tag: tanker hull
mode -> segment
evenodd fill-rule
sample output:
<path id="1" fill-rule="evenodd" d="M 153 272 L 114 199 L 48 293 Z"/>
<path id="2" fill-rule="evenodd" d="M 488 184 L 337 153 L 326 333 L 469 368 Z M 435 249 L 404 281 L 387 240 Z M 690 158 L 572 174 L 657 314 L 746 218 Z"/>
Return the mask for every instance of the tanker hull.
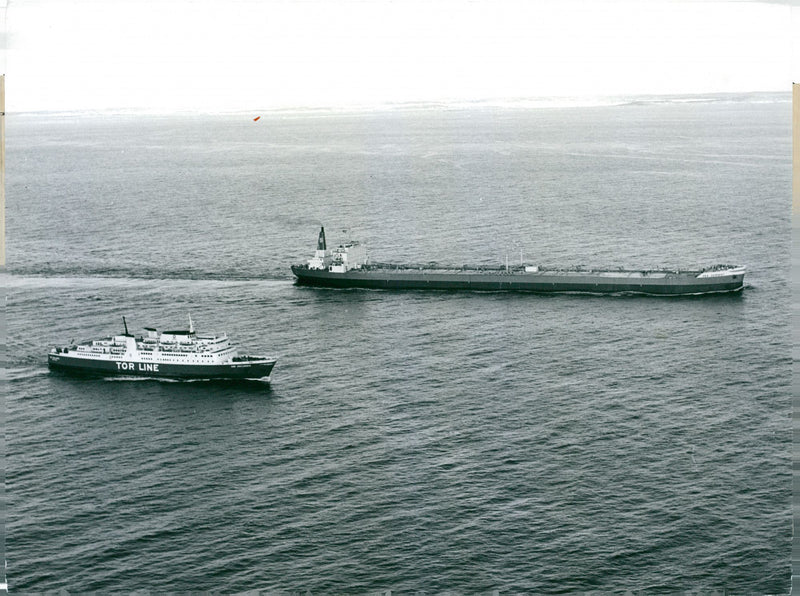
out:
<path id="1" fill-rule="evenodd" d="M 546 271 L 531 272 L 517 271 L 505 272 L 449 270 L 415 270 L 399 268 L 368 268 L 337 272 L 310 268 L 306 265 L 292 266 L 298 284 L 304 285 L 339 288 L 361 288 L 399 290 L 508 291 L 548 293 L 576 293 L 615 294 L 630 293 L 656 295 L 690 295 L 741 291 L 743 287 L 743 272 L 732 272 L 727 275 L 717 275 L 710 277 L 697 277 L 703 272 L 623 271 Z"/>
<path id="2" fill-rule="evenodd" d="M 358 288 L 400 290 L 505 291 L 548 293 L 637 294 L 664 295 L 689 295 L 740 291 L 744 284 L 745 267 L 720 265 L 697 271 L 644 270 L 556 269 L 544 269 L 534 265 L 495 268 L 478 266 L 443 267 L 435 263 L 420 265 L 381 263 L 369 263 L 364 245 L 356 241 L 349 241 L 333 249 L 328 249 L 324 228 L 320 228 L 315 255 L 305 264 L 291 266 L 298 284 L 338 288 Z"/>

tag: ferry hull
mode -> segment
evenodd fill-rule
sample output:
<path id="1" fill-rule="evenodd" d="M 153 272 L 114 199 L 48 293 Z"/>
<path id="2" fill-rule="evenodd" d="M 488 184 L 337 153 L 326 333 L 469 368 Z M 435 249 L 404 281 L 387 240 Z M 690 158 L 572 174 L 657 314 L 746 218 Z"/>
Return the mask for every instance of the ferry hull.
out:
<path id="1" fill-rule="evenodd" d="M 83 374 L 105 376 L 116 375 L 179 379 L 204 379 L 237 380 L 268 379 L 276 360 L 245 361 L 213 365 L 204 365 L 155 363 L 119 360 L 104 360 L 74 357 L 63 354 L 48 354 L 48 364 L 51 369 Z"/>
<path id="2" fill-rule="evenodd" d="M 644 276 L 632 277 L 623 273 L 616 275 L 606 272 L 602 274 L 587 272 L 525 272 L 431 272 L 404 270 L 351 270 L 344 273 L 336 273 L 325 270 L 310 269 L 306 266 L 292 266 L 298 284 L 304 285 L 341 288 L 360 288 L 406 290 L 461 290 L 484 291 L 513 291 L 547 293 L 586 293 L 607 294 L 628 293 L 658 295 L 689 295 L 740 291 L 743 287 L 743 273 L 702 278 L 690 273 L 676 273 L 665 276 Z"/>

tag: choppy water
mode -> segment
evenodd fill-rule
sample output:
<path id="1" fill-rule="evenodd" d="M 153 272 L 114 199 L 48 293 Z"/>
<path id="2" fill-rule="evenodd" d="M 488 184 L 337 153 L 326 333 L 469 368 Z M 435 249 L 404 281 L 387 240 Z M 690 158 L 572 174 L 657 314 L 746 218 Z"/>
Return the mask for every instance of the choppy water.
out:
<path id="1" fill-rule="evenodd" d="M 301 592 L 562 592 L 596 590 L 786 592 L 789 580 L 790 517 L 788 284 L 790 133 L 788 96 L 726 96 L 695 103 L 670 101 L 569 109 L 427 109 L 356 113 L 201 116 L 9 115 L 7 153 L 8 353 L 6 417 L 7 575 L 11 591 L 258 590 Z M 379 261 L 501 264 L 506 254 L 538 264 L 691 267 L 725 262 L 748 265 L 747 287 L 741 295 L 698 298 L 540 296 L 526 294 L 341 291 L 294 287 L 288 265 L 309 257 L 321 222 L 334 242 L 349 227 Z M 200 330 L 226 331 L 249 350 L 278 354 L 272 385 L 76 379 L 48 373 L 45 354 L 51 345 L 115 333 L 124 314 L 133 327 L 182 325 L 189 311 Z"/>

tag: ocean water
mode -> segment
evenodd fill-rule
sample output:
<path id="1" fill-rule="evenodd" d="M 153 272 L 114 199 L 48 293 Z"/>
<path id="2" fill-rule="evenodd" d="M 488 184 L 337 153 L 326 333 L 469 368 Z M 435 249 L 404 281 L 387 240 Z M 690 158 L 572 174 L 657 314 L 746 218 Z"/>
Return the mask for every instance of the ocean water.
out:
<path id="1" fill-rule="evenodd" d="M 182 591 L 322 593 L 562 593 L 592 591 L 786 593 L 790 576 L 790 348 L 789 339 L 790 97 L 758 94 L 654 99 L 601 106 L 540 109 L 516 106 L 411 107 L 359 112 L 285 112 L 217 115 L 87 114 L 10 114 L 7 121 L 7 267 L 2 276 L 7 298 L 6 441 L 6 573 L 10 591 Z M 747 264 L 746 289 L 741 294 L 690 298 L 333 290 L 295 287 L 288 265 L 309 258 L 321 223 L 334 243 L 350 237 L 366 241 L 372 260 L 500 265 L 508 258 L 549 266 L 697 267 L 718 263 Z M 74 378 L 48 372 L 45 355 L 52 346 L 119 332 L 125 315 L 131 328 L 183 326 L 190 312 L 199 331 L 227 331 L 247 352 L 278 355 L 271 385 Z"/>

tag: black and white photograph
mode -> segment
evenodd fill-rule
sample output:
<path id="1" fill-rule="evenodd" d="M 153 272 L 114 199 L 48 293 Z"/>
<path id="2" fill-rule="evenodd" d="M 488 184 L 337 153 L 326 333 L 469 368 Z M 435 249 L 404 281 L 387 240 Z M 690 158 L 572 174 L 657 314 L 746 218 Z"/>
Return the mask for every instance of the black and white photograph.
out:
<path id="1" fill-rule="evenodd" d="M 9 593 L 393 594 L 789 594 L 792 586 L 792 120 L 799 127 L 800 2 L 754 0 L 9 0 L 0 2 L 4 38 L 1 129 L 5 221 L 4 306 L 4 556 L 0 589 Z"/>

